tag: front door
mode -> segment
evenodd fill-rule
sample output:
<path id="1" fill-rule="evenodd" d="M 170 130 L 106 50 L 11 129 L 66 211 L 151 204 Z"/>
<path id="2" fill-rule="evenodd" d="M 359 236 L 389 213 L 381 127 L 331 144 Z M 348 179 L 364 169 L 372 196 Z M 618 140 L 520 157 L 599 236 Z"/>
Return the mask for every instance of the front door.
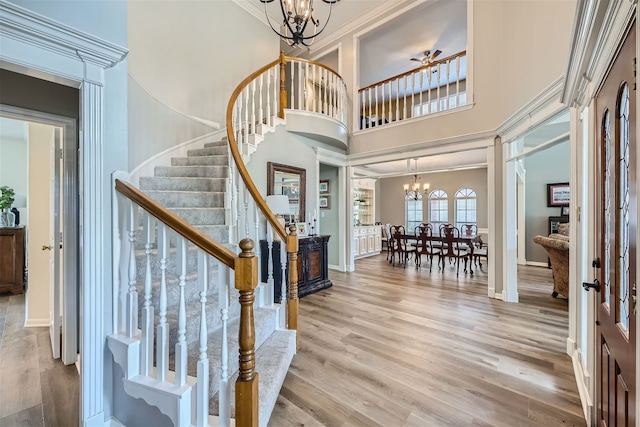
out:
<path id="1" fill-rule="evenodd" d="M 635 317 L 637 195 L 636 186 L 636 126 L 634 69 L 636 38 L 635 23 L 633 23 L 602 87 L 596 97 L 597 142 L 599 150 L 599 170 L 596 174 L 596 253 L 598 257 L 593 263 L 602 289 L 597 295 L 597 376 L 596 381 L 597 409 L 597 425 L 601 427 L 635 426 L 635 376 L 636 372 L 635 359 L 636 338 Z"/>

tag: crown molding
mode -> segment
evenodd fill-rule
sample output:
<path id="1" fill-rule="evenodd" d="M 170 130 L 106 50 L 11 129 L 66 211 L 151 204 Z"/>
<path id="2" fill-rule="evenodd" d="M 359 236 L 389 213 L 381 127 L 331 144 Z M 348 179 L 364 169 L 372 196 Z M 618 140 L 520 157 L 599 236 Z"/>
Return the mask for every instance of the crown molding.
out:
<path id="1" fill-rule="evenodd" d="M 56 21 L 4 0 L 0 0 L 0 36 L 9 38 L 26 43 L 58 55 L 92 64 L 104 69 L 112 67 L 124 59 L 128 53 L 127 49 L 80 31 Z"/>

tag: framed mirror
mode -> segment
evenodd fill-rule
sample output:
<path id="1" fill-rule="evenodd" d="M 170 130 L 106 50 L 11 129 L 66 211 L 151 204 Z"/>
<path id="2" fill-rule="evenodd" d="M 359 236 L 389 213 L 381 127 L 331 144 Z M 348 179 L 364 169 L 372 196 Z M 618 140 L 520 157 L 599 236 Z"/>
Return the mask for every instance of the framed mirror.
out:
<path id="1" fill-rule="evenodd" d="M 290 211 L 290 215 L 284 215 L 286 223 L 297 222 L 306 222 L 305 212 L 306 200 L 306 169 L 271 162 L 267 162 L 267 195 L 287 195 L 289 199 Z"/>

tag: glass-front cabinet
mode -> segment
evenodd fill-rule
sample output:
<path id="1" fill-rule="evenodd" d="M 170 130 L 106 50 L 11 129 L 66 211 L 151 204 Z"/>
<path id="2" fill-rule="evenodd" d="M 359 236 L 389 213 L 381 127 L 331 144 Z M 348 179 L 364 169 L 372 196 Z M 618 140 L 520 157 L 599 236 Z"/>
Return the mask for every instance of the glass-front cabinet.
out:
<path id="1" fill-rule="evenodd" d="M 352 247 L 354 258 L 356 258 L 373 255 L 380 253 L 381 249 L 382 226 L 375 224 L 375 179 L 355 179 L 353 182 L 353 220 L 354 230 L 353 234 Z"/>

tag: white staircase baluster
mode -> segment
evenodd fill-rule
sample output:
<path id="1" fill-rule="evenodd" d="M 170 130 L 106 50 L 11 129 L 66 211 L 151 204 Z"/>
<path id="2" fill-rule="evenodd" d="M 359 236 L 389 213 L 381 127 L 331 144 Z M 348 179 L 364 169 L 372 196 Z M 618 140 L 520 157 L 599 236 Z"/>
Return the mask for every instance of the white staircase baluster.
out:
<path id="1" fill-rule="evenodd" d="M 196 423 L 197 427 L 208 427 L 209 405 L 209 361 L 207 355 L 207 351 L 208 333 L 206 317 L 206 307 L 208 284 L 208 257 L 206 253 L 200 249 L 197 250 L 198 262 L 198 287 L 200 291 L 200 304 L 201 308 L 200 313 L 201 318 L 199 335 L 199 359 L 197 365 L 196 416 Z"/>
<path id="2" fill-rule="evenodd" d="M 424 73 L 421 71 L 419 71 L 419 81 L 420 87 L 419 92 L 420 112 L 420 116 L 424 115 L 423 95 L 424 87 Z"/>
<path id="3" fill-rule="evenodd" d="M 298 66 L 298 80 L 292 83 L 296 84 L 298 95 L 298 101 L 297 110 L 303 110 L 303 105 L 304 99 L 303 100 L 304 92 L 304 84 L 305 86 L 304 76 L 302 70 L 302 62 L 297 62 Z"/>
<path id="4" fill-rule="evenodd" d="M 432 71 L 432 67 L 429 67 L 427 70 L 428 90 L 427 88 L 427 114 L 429 114 L 432 112 L 431 109 L 431 87 Z"/>
<path id="5" fill-rule="evenodd" d="M 451 109 L 449 96 L 450 94 L 450 61 L 447 61 L 446 64 L 446 109 Z"/>
<path id="6" fill-rule="evenodd" d="M 265 87 L 266 95 L 266 124 L 270 126 L 272 125 L 271 118 L 271 106 L 272 100 L 271 85 L 272 81 L 271 74 L 273 71 L 273 69 L 267 69 L 266 72 L 266 89 Z"/>
<path id="7" fill-rule="evenodd" d="M 151 303 L 151 287 L 152 283 L 151 262 L 152 245 L 155 240 L 153 230 L 155 222 L 152 216 L 144 210 L 143 215 L 143 222 L 145 241 L 146 264 L 145 273 L 144 298 L 142 313 L 142 334 L 141 365 L 140 374 L 144 376 L 150 375 L 153 365 L 153 354 L 154 332 L 153 328 L 154 316 L 154 309 Z"/>
<path id="8" fill-rule="evenodd" d="M 228 357 L 229 353 L 228 340 L 228 330 L 227 326 L 230 298 L 231 277 L 229 268 L 218 260 L 218 305 L 220 312 L 222 337 L 221 344 L 221 372 L 219 382 L 219 427 L 228 427 L 230 423 L 229 379 L 229 362 Z"/>
<path id="9" fill-rule="evenodd" d="M 456 60 L 456 106 L 459 107 L 460 105 L 460 57 L 457 57 Z"/>
<path id="10" fill-rule="evenodd" d="M 264 118 L 263 113 L 264 115 L 263 102 L 263 97 L 264 83 L 263 81 L 264 77 L 264 73 L 262 73 L 259 78 L 259 108 L 258 121 L 260 125 L 261 128 L 264 123 Z"/>
<path id="11" fill-rule="evenodd" d="M 393 113 L 392 106 L 392 102 L 393 98 L 392 93 L 392 81 L 388 81 L 388 94 L 389 98 L 388 111 L 388 120 L 390 123 L 393 122 L 393 118 L 392 111 Z M 384 83 L 381 88 L 384 93 Z"/>
<path id="12" fill-rule="evenodd" d="M 249 131 L 252 135 L 256 133 L 256 80 L 254 79 L 251 84 L 251 92 L 250 101 L 248 107 L 250 110 L 250 118 Z"/>
<path id="13" fill-rule="evenodd" d="M 408 85 L 407 87 L 408 80 L 407 82 L 407 77 L 406 74 L 403 78 L 404 91 L 403 96 L 403 107 L 402 120 L 405 120 L 407 117 L 407 112 L 406 108 L 407 104 L 407 91 Z"/>
<path id="14" fill-rule="evenodd" d="M 135 251 L 136 251 L 135 244 L 136 240 L 135 233 L 137 226 L 137 217 L 138 209 L 137 205 L 132 202 L 129 202 L 130 207 L 129 212 L 129 242 L 130 246 L 128 280 L 129 287 L 127 297 L 127 311 L 126 332 L 127 338 L 133 338 L 138 330 L 138 297 L 136 287 L 136 276 L 137 272 L 136 268 Z"/>
<path id="15" fill-rule="evenodd" d="M 246 86 L 248 87 L 243 90 L 244 95 L 244 99 L 242 105 L 242 107 L 244 110 L 243 137 L 242 146 L 245 147 L 249 144 L 249 129 L 250 125 L 249 106 L 249 90 L 250 86 Z M 243 150 L 240 152 L 244 154 Z"/>
<path id="16" fill-rule="evenodd" d="M 400 80 L 401 79 L 397 78 L 395 79 L 396 85 L 396 102 L 395 117 L 395 121 L 397 121 L 400 119 L 399 100 Z"/>
<path id="17" fill-rule="evenodd" d="M 157 341 L 156 356 L 157 360 L 156 377 L 158 381 L 162 382 L 166 380 L 169 367 L 169 328 L 167 322 L 167 285 L 166 278 L 168 243 L 168 227 L 164 224 L 160 224 L 158 228 L 158 255 L 160 258 L 160 272 L 161 276 L 159 304 L 159 322 L 157 328 Z"/>
<path id="18" fill-rule="evenodd" d="M 309 79 L 309 64 L 307 61 L 305 64 L 305 80 L 304 78 L 305 84 L 305 89 L 307 89 L 310 87 L 307 85 L 311 84 L 311 83 Z M 311 94 L 309 90 L 305 90 L 305 94 L 304 109 L 305 111 L 309 111 L 309 102 Z"/>
<path id="19" fill-rule="evenodd" d="M 436 96 L 437 102 L 436 111 L 441 111 L 440 102 L 441 79 L 440 72 L 441 67 L 438 63 L 436 75 L 437 77 L 437 81 Z"/>
<path id="20" fill-rule="evenodd" d="M 186 310 L 185 299 L 186 271 L 187 241 L 183 236 L 177 236 L 177 264 L 179 271 L 179 287 L 180 291 L 179 302 L 178 327 L 178 340 L 175 346 L 175 385 L 182 386 L 186 383 L 187 367 L 187 354 L 186 331 Z"/>
<path id="21" fill-rule="evenodd" d="M 243 197 L 244 215 L 244 219 L 245 237 L 249 238 L 250 236 L 250 231 L 249 227 L 250 222 L 249 215 L 249 200 L 250 198 L 247 187 L 246 187 L 243 182 Z"/>
<path id="22" fill-rule="evenodd" d="M 295 86 L 292 82 L 295 82 L 295 64 L 293 61 L 289 61 L 290 77 L 292 84 L 290 86 L 291 93 L 290 94 L 290 105 L 287 106 L 290 108 L 295 108 Z"/>
<path id="23" fill-rule="evenodd" d="M 275 121 L 273 116 L 277 116 L 279 111 L 279 90 L 280 86 L 279 83 L 280 69 L 280 65 L 276 64 L 273 69 L 273 82 L 272 86 L 273 94 L 272 100 L 273 104 L 272 115 L 270 118 L 272 127 L 274 125 Z"/>
<path id="24" fill-rule="evenodd" d="M 415 90 L 416 92 L 415 84 L 415 73 L 411 73 L 411 84 L 412 88 L 411 93 L 411 117 L 414 117 L 415 105 Z"/>

